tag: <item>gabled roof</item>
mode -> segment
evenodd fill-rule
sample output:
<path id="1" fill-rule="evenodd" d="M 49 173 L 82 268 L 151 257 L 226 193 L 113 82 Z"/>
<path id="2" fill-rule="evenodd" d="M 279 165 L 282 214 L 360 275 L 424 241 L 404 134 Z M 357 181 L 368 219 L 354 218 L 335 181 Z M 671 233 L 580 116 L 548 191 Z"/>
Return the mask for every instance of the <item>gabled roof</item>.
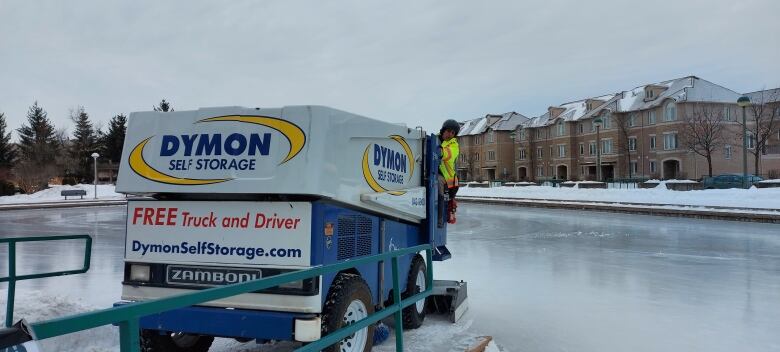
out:
<path id="1" fill-rule="evenodd" d="M 772 103 L 780 101 L 780 88 L 773 88 L 775 89 L 762 90 L 754 92 L 747 93 L 743 94 L 750 98 L 751 102 L 758 103 Z"/>
<path id="2" fill-rule="evenodd" d="M 508 112 L 503 114 L 501 118 L 488 128 L 498 131 L 511 131 L 516 129 L 516 127 L 524 122 L 530 120 L 525 116 L 515 112 Z"/>
<path id="3" fill-rule="evenodd" d="M 695 76 L 686 77 L 640 86 L 628 91 L 622 92 L 622 97 L 618 103 L 618 111 L 625 112 L 642 110 L 658 106 L 664 103 L 665 99 L 673 99 L 674 101 L 701 102 L 735 103 L 740 95 L 736 92 L 708 81 L 699 78 Z M 667 89 L 654 99 L 645 102 L 646 86 L 656 86 L 667 87 Z"/>
<path id="4" fill-rule="evenodd" d="M 462 122 L 462 126 L 458 136 L 476 135 L 484 133 L 489 129 L 500 131 L 508 131 L 513 130 L 522 123 L 528 120 L 527 116 L 514 112 L 508 112 L 500 115 L 490 114 L 483 117 Z M 498 118 L 498 120 L 489 125 L 490 118 Z"/>

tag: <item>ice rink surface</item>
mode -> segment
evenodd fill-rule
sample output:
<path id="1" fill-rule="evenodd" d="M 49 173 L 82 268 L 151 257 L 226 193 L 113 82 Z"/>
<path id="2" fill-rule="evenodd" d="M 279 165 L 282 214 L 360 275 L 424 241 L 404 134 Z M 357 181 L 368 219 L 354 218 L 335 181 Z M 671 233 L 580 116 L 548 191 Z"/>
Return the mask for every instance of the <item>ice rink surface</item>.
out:
<path id="1" fill-rule="evenodd" d="M 449 245 L 454 259 L 433 265 L 438 279 L 456 279 L 468 281 L 470 310 L 463 321 L 453 326 L 439 318 L 430 319 L 421 329 L 405 334 L 408 351 L 462 351 L 476 335 L 492 335 L 503 351 L 780 351 L 780 246 L 780 225 L 703 220 L 589 212 L 464 204 L 459 207 L 458 224 L 450 228 Z M 107 306 L 119 299 L 124 245 L 124 207 L 0 211 L 0 237 L 89 233 L 94 237 L 93 267 L 88 274 L 18 283 L 17 315 L 32 321 Z M 79 267 L 82 249 L 74 243 L 40 244 L 19 245 L 21 274 Z M 97 351 L 114 350 L 118 339 L 111 327 L 62 339 L 45 347 L 67 350 Z M 289 351 L 289 345 L 261 346 L 224 340 L 216 342 L 213 351 Z M 0 273 L 6 274 L 7 248 L 0 248 Z M 381 351 L 394 351 L 391 339 L 375 349 Z M 0 286 L 0 307 L 5 305 L 5 286 Z"/>

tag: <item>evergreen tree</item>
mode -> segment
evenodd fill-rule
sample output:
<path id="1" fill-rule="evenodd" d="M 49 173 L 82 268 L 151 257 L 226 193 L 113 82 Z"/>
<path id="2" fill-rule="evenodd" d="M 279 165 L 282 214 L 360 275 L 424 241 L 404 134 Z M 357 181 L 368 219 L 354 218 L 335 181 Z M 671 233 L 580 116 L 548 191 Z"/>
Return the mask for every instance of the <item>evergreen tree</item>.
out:
<path id="1" fill-rule="evenodd" d="M 47 112 L 36 102 L 28 109 L 27 118 L 27 124 L 23 124 L 21 128 L 17 129 L 19 136 L 19 150 L 23 161 L 29 161 L 39 165 L 43 165 L 54 162 L 57 155 L 59 142 L 56 137 L 54 126 L 47 117 Z"/>
<path id="2" fill-rule="evenodd" d="M 11 132 L 7 130 L 7 122 L 4 114 L 0 112 L 0 173 L 5 174 L 13 168 L 17 160 L 17 152 L 15 146 L 11 141 Z"/>
<path id="3" fill-rule="evenodd" d="M 101 139 L 102 154 L 109 160 L 116 163 L 120 161 L 126 132 L 126 126 L 127 118 L 123 113 L 115 116 L 110 120 L 108 128 L 106 132 Z"/>
<path id="4" fill-rule="evenodd" d="M 174 110 L 171 105 L 169 101 L 168 103 L 165 99 L 162 99 L 158 106 L 153 107 L 154 111 L 163 112 L 173 112 Z"/>
<path id="5" fill-rule="evenodd" d="M 75 130 L 68 150 L 70 157 L 76 162 L 76 168 L 73 173 L 80 180 L 87 182 L 92 182 L 93 174 L 93 159 L 90 155 L 98 150 L 97 136 L 94 128 L 84 107 L 79 106 L 77 109 L 71 112 L 71 119 L 75 125 Z"/>
<path id="6" fill-rule="evenodd" d="M 57 161 L 61 146 L 54 127 L 47 117 L 47 113 L 36 101 L 29 109 L 27 115 L 27 123 L 16 130 L 19 135 L 18 149 L 20 158 L 14 170 L 17 183 L 25 193 L 32 193 L 46 188 L 50 179 L 57 175 Z"/>

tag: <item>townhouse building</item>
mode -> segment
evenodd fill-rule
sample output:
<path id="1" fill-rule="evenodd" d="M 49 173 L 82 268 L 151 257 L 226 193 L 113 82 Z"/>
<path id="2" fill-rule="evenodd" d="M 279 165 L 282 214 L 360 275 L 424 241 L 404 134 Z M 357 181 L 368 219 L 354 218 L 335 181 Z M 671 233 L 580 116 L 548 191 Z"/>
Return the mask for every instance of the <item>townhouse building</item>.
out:
<path id="1" fill-rule="evenodd" d="M 458 164 L 463 180 L 515 180 L 520 181 L 565 180 L 586 180 L 628 178 L 695 179 L 709 174 L 709 165 L 706 158 L 689 149 L 689 123 L 702 115 L 715 120 L 724 127 L 712 156 L 712 174 L 742 173 L 742 140 L 741 109 L 736 102 L 742 94 L 694 76 L 640 86 L 631 90 L 589 98 L 549 107 L 546 113 L 529 119 L 516 119 L 511 123 L 497 124 L 505 115 L 492 115 L 465 122 L 463 132 L 459 138 L 471 154 L 462 156 Z M 780 171 L 780 111 L 780 89 L 748 93 L 752 100 L 766 103 L 764 123 L 774 123 L 773 133 L 759 149 L 756 143 L 764 139 L 749 133 L 747 141 L 749 173 L 757 173 L 753 161 L 753 153 L 761 153 L 760 173 L 766 176 Z M 485 161 L 485 154 L 497 148 L 494 143 L 484 143 L 485 139 L 498 142 L 497 133 L 514 144 L 513 154 L 502 149 L 501 156 L 490 154 Z M 748 131 L 761 132 L 751 123 L 753 111 L 747 107 Z M 514 127 L 513 131 L 498 130 L 492 126 L 505 128 Z M 503 168 L 509 168 L 512 172 L 508 178 Z M 503 159 L 512 154 L 511 164 Z"/>
<path id="2" fill-rule="evenodd" d="M 489 114 L 480 118 L 464 122 L 458 137 L 460 148 L 460 155 L 456 165 L 459 179 L 473 181 L 510 180 L 515 177 L 515 166 L 513 161 L 515 153 L 514 132 L 520 124 L 528 120 L 528 118 L 515 112 L 509 112 L 501 115 Z"/>

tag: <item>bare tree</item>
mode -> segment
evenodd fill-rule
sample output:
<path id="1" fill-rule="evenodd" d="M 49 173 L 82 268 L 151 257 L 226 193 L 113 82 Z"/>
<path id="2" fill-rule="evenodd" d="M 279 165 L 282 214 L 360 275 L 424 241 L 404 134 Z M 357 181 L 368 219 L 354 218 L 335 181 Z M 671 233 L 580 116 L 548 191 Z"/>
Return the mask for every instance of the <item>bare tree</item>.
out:
<path id="1" fill-rule="evenodd" d="M 723 112 L 724 108 L 723 106 L 708 104 L 694 104 L 692 107 L 692 113 L 685 117 L 681 134 L 682 142 L 687 149 L 705 158 L 708 164 L 708 174 L 711 178 L 713 173 L 712 161 L 712 157 L 715 151 L 723 147 L 725 140 L 725 130 L 726 126 Z"/>
<path id="2" fill-rule="evenodd" d="M 620 114 L 607 114 L 607 119 L 611 116 L 614 117 L 614 121 L 618 130 L 618 148 L 621 148 L 625 155 L 626 174 L 629 178 L 633 177 L 631 166 L 631 154 L 632 150 L 629 141 L 632 127 L 636 124 L 636 118 L 634 113 L 622 113 Z M 634 145 L 635 149 L 636 145 Z"/>
<path id="3" fill-rule="evenodd" d="M 761 174 L 760 164 L 761 158 L 770 139 L 780 128 L 780 110 L 776 106 L 780 99 L 780 88 L 776 89 L 759 91 L 750 94 L 751 103 L 747 110 L 747 122 L 745 127 L 749 134 L 753 136 L 754 142 L 753 148 L 748 150 L 754 157 L 754 169 L 755 174 Z M 739 125 L 742 126 L 741 118 L 738 117 Z"/>

